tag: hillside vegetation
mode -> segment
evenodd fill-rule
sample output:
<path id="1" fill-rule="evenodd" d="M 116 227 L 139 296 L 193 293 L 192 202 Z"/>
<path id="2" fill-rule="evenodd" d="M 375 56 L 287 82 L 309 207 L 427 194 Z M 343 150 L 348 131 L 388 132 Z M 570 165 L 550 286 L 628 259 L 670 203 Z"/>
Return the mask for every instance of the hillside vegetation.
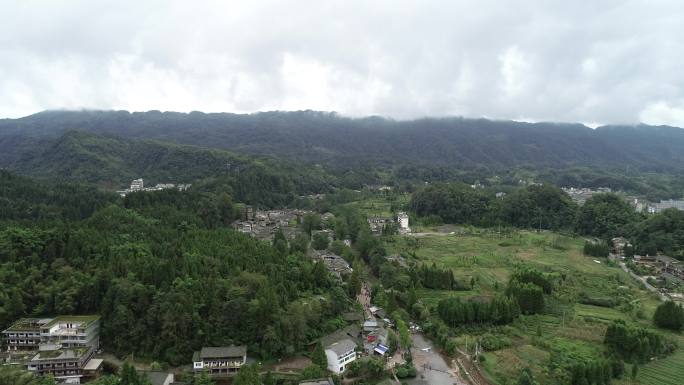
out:
<path id="1" fill-rule="evenodd" d="M 308 111 L 290 112 L 269 112 L 245 115 L 222 113 L 207 114 L 195 112 L 189 114 L 153 111 L 142 113 L 131 113 L 124 111 L 49 111 L 18 119 L 0 121 L 0 136 L 55 137 L 73 129 L 132 138 L 169 140 L 180 143 L 227 149 L 249 153 L 285 156 L 292 159 L 333 164 L 361 164 L 368 162 L 389 165 L 399 163 L 464 167 L 481 166 L 492 168 L 505 168 L 517 166 L 551 167 L 590 166 L 623 170 L 627 167 L 644 171 L 665 172 L 684 170 L 684 131 L 671 127 L 629 126 L 605 126 L 594 130 L 579 124 L 535 123 L 456 118 L 429 118 L 406 121 L 397 121 L 376 117 L 353 119 L 330 113 Z"/>

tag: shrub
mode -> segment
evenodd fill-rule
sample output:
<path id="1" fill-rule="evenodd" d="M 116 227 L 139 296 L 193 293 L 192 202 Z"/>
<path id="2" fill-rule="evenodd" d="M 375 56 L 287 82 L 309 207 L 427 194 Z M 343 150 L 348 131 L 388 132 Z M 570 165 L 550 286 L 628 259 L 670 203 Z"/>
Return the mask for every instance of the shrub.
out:
<path id="1" fill-rule="evenodd" d="M 680 331 L 684 326 L 684 308 L 680 305 L 675 304 L 673 301 L 666 301 L 658 306 L 654 314 L 653 320 L 656 326 L 676 331 Z"/>

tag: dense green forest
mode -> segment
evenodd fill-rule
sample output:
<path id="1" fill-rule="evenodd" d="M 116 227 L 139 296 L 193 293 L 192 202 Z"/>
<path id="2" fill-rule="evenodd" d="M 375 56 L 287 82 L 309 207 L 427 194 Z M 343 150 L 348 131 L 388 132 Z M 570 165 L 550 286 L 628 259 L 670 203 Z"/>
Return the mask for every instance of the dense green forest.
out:
<path id="1" fill-rule="evenodd" d="M 334 284 L 322 264 L 316 264 L 294 249 L 278 248 L 225 228 L 239 213 L 227 192 L 166 191 L 131 194 L 123 200 L 109 194 L 33 182 L 2 172 L 2 199 L 10 203 L 3 206 L 0 231 L 0 328 L 4 328 L 19 317 L 31 315 L 75 314 L 102 314 L 102 343 L 110 352 L 151 357 L 177 364 L 188 362 L 193 351 L 204 345 L 247 344 L 252 353 L 265 358 L 287 355 L 299 351 L 314 338 L 339 327 L 338 315 L 349 306 L 350 301 L 343 287 Z"/>
<path id="2" fill-rule="evenodd" d="M 320 164 L 336 169 L 339 177 L 351 172 L 351 182 L 358 181 L 359 175 L 373 174 L 373 170 L 391 171 L 384 181 L 394 184 L 403 181 L 436 181 L 461 180 L 471 183 L 514 185 L 520 180 L 532 179 L 561 186 L 590 187 L 606 187 L 640 193 L 652 199 L 681 197 L 684 192 L 684 133 L 680 128 L 640 126 L 605 126 L 594 130 L 578 124 L 530 123 L 456 118 L 430 118 L 407 121 L 397 121 L 376 117 L 354 119 L 328 113 L 310 111 L 288 112 L 270 112 L 246 115 L 160 112 L 130 113 L 126 111 L 48 111 L 18 119 L 0 120 L 0 166 L 26 173 L 52 159 L 53 147 L 72 146 L 57 140 L 64 134 L 76 130 L 105 136 L 141 140 L 157 140 L 298 161 L 308 164 Z M 158 162 L 160 167 L 155 172 L 171 181 L 194 176 L 198 172 L 223 170 L 224 164 L 211 162 L 214 157 L 223 158 L 216 153 L 203 153 L 197 166 L 187 153 L 189 148 L 176 148 L 170 153 L 156 149 L 144 151 L 138 146 L 124 161 L 131 160 L 130 170 L 119 176 L 125 179 L 149 169 L 150 162 Z M 102 166 L 106 169 L 98 173 L 78 167 L 52 165 L 53 169 L 36 172 L 45 175 L 55 171 L 68 175 L 92 178 L 91 172 L 100 179 L 113 168 L 121 170 L 122 162 L 116 157 L 108 159 L 110 152 L 96 152 L 94 167 Z M 70 158 L 58 155 L 56 160 Z M 365 177 L 365 183 L 375 183 Z"/>
<path id="3" fill-rule="evenodd" d="M 509 121 L 455 118 L 428 118 L 409 121 L 398 121 L 376 117 L 353 119 L 330 113 L 310 111 L 288 112 L 268 112 L 246 115 L 222 113 L 217 114 L 160 112 L 129 113 L 125 111 L 48 111 L 19 119 L 1 121 L 0 130 L 9 134 L 58 135 L 67 130 L 76 129 L 135 138 L 171 140 L 176 142 L 237 150 L 253 153 L 282 155 L 311 162 L 338 161 L 355 162 L 369 160 L 386 163 L 403 160 L 418 164 L 474 166 L 527 165 L 536 166 L 609 165 L 623 169 L 627 165 L 652 171 L 684 169 L 684 132 L 673 127 L 623 126 L 606 126 L 594 130 L 578 124 L 541 123 L 533 124 Z M 431 151 L 415 151 L 429 147 Z"/>

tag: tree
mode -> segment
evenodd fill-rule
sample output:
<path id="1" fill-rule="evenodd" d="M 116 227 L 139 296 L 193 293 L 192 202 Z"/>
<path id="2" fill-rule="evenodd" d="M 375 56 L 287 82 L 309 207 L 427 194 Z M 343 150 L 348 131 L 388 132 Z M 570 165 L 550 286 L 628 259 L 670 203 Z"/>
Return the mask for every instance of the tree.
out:
<path id="1" fill-rule="evenodd" d="M 123 365 L 121 371 L 121 376 L 120 385 L 149 385 L 149 382 L 145 376 L 141 374 L 138 374 L 135 368 L 130 362 L 126 361 Z"/>
<path id="2" fill-rule="evenodd" d="M 616 194 L 610 193 L 604 194 L 596 194 L 590 197 L 580 208 L 575 227 L 575 229 L 579 234 L 590 235 L 604 239 L 610 239 L 624 234 L 625 227 L 633 222 L 637 219 L 637 215 L 633 207 L 624 199 Z"/>
<path id="3" fill-rule="evenodd" d="M 309 237 L 304 233 L 298 233 L 295 237 L 290 243 L 290 253 L 299 253 L 306 254 L 308 250 L 309 244 Z"/>
<path id="4" fill-rule="evenodd" d="M 195 377 L 194 384 L 195 385 L 214 385 L 214 382 L 209 375 L 207 371 L 202 371 L 202 372 L 199 377 Z"/>
<path id="5" fill-rule="evenodd" d="M 350 276 L 348 284 L 349 286 L 349 292 L 350 296 L 355 297 L 361 292 L 362 284 L 360 276 L 359 268 L 354 268 Z M 359 265 L 358 264 L 353 265 Z"/>
<path id="6" fill-rule="evenodd" d="M 411 348 L 412 342 L 409 330 L 405 322 L 395 313 L 394 316 L 396 327 L 399 334 L 399 340 L 401 348 L 407 351 Z"/>
<path id="7" fill-rule="evenodd" d="M 539 384 L 534 380 L 533 374 L 529 368 L 525 368 L 523 369 L 522 369 L 520 374 L 516 383 L 516 385 L 535 385 Z"/>
<path id="8" fill-rule="evenodd" d="M 672 301 L 666 301 L 658 306 L 653 317 L 654 324 L 659 327 L 676 331 L 680 331 L 684 326 L 684 308 Z"/>
<path id="9" fill-rule="evenodd" d="M 5 366 L 0 366 L 0 385 L 38 385 L 38 379 L 33 374 L 21 369 L 15 367 Z M 54 379 L 51 383 L 54 384 Z"/>
<path id="10" fill-rule="evenodd" d="M 391 355 L 392 354 L 393 354 L 398 350 L 399 346 L 399 340 L 396 334 L 393 330 L 388 330 L 387 340 L 388 342 L 388 347 Z"/>
<path id="11" fill-rule="evenodd" d="M 632 366 L 631 371 L 631 377 L 632 381 L 636 380 L 638 373 L 638 366 L 635 362 Z"/>
<path id="12" fill-rule="evenodd" d="M 329 243 L 329 238 L 327 234 L 323 232 L 319 232 L 319 233 L 314 234 L 312 240 L 312 247 L 316 250 L 324 250 L 328 247 Z"/>
<path id="13" fill-rule="evenodd" d="M 327 368 L 327 357 L 321 342 L 319 341 L 316 345 L 311 357 L 313 365 L 317 365 L 322 368 Z"/>
<path id="14" fill-rule="evenodd" d="M 322 378 L 326 376 L 326 370 L 318 365 L 312 364 L 303 370 L 300 375 L 300 380 L 306 380 L 317 379 Z"/>
<path id="15" fill-rule="evenodd" d="M 530 283 L 521 283 L 515 280 L 510 283 L 506 293 L 517 300 L 520 310 L 524 314 L 535 314 L 541 312 L 545 305 L 542 288 Z"/>
<path id="16" fill-rule="evenodd" d="M 263 385 L 275 385 L 277 384 L 277 380 L 274 377 L 271 371 L 269 370 L 266 374 L 263 379 Z"/>
<path id="17" fill-rule="evenodd" d="M 261 385 L 261 381 L 259 373 L 259 366 L 256 364 L 247 364 L 242 366 L 241 366 L 233 382 L 234 385 Z"/>
<path id="18" fill-rule="evenodd" d="M 320 229 L 321 223 L 320 216 L 312 213 L 310 213 L 305 215 L 302 219 L 301 226 L 303 231 L 310 237 L 312 236 L 313 229 L 314 230 Z"/>

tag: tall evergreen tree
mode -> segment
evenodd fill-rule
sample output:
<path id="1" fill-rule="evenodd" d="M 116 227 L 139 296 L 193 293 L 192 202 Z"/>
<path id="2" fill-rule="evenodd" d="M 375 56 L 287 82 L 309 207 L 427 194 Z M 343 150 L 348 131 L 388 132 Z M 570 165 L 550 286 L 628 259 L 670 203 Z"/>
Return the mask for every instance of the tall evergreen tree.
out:
<path id="1" fill-rule="evenodd" d="M 318 366 L 323 369 L 327 368 L 327 357 L 321 342 L 319 341 L 316 345 L 311 358 L 313 364 Z"/>

